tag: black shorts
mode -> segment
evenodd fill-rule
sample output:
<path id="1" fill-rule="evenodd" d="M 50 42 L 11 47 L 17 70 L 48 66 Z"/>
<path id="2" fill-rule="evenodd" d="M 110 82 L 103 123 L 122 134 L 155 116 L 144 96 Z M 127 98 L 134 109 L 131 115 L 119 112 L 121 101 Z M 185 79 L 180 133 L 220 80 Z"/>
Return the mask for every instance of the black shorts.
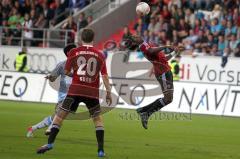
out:
<path id="1" fill-rule="evenodd" d="M 161 75 L 156 75 L 156 79 L 157 79 L 161 86 L 162 90 L 163 93 L 169 90 L 173 90 L 174 89 L 173 82 L 173 76 L 171 71 L 167 71 L 169 72 L 166 72 Z"/>
<path id="2" fill-rule="evenodd" d="M 99 115 L 101 111 L 100 106 L 99 99 L 86 97 L 82 96 L 73 96 L 67 95 L 63 102 L 60 104 L 59 108 L 65 111 L 70 112 L 76 112 L 78 107 L 81 102 L 85 103 L 87 108 L 88 108 L 90 115 L 93 116 Z"/>

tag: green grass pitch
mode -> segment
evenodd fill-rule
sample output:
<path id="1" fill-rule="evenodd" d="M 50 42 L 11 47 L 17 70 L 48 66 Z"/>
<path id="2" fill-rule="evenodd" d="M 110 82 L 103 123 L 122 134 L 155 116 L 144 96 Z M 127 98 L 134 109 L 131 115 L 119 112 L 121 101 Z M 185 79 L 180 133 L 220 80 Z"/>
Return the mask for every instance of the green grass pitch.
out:
<path id="1" fill-rule="evenodd" d="M 121 113 L 135 113 L 131 110 L 116 109 L 104 115 L 105 127 L 105 149 L 107 159 L 197 159 L 240 159 L 240 118 L 198 115 L 193 115 L 191 121 L 187 120 L 162 120 L 164 121 L 154 120 L 150 121 L 148 130 L 144 130 L 141 126 L 139 120 L 128 120 L 121 118 Z M 43 155 L 37 155 L 35 152 L 38 147 L 46 143 L 47 139 L 44 135 L 44 130 L 37 131 L 34 138 L 26 138 L 26 128 L 30 125 L 42 120 L 46 116 L 52 113 L 54 108 L 54 104 L 41 104 L 21 102 L 0 101 L 0 159 L 96 159 L 96 143 L 94 127 L 90 120 L 82 121 L 66 121 L 63 126 L 56 141 L 54 149 Z"/>

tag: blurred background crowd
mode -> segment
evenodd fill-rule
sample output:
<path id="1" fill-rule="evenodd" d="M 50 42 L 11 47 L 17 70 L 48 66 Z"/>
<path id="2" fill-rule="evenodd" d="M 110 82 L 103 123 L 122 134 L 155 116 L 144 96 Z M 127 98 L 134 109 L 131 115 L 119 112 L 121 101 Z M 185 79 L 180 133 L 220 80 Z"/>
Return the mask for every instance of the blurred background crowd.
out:
<path id="1" fill-rule="evenodd" d="M 157 44 L 157 45 L 164 44 L 184 45 L 186 49 L 186 53 L 191 54 L 194 56 L 199 55 L 228 56 L 233 56 L 240 57 L 240 1 L 238 0 L 144 0 L 151 5 L 151 13 L 147 16 L 143 17 L 139 17 L 133 29 L 139 35 L 143 37 L 145 41 Z M 131 34 L 131 28 L 125 27 L 123 38 L 127 37 L 128 34 Z"/>
<path id="2" fill-rule="evenodd" d="M 226 56 L 233 56 L 240 57 L 240 0 L 142 0 L 151 5 L 151 13 L 147 16 L 138 18 L 133 28 L 125 27 L 123 38 L 134 32 L 143 37 L 145 41 L 161 45 L 167 44 L 182 45 L 186 47 L 186 53 L 194 56 L 201 55 Z M 33 30 L 29 28 L 39 29 L 48 28 L 57 24 L 67 18 L 66 22 L 61 25 L 60 29 L 67 29 L 72 31 L 68 33 L 68 43 L 74 42 L 75 36 L 77 31 L 85 27 L 93 21 L 92 16 L 87 16 L 83 13 L 80 14 L 78 19 L 74 20 L 71 14 L 80 10 L 89 4 L 91 0 L 1 0 L 0 5 L 0 28 L 3 27 L 2 34 L 3 38 L 1 42 L 4 45 L 19 45 L 20 39 L 22 36 L 25 40 L 23 45 L 30 46 L 41 46 L 42 44 L 41 39 L 43 39 L 43 30 Z M 40 42 L 37 41 L 27 40 L 32 38 L 39 39 Z M 67 10 L 72 12 L 69 14 L 61 14 Z M 23 27 L 23 31 L 19 28 Z"/>
<path id="3" fill-rule="evenodd" d="M 41 46 L 41 42 L 35 42 L 35 43 L 27 39 L 32 39 L 33 37 L 37 39 L 42 39 L 44 35 L 42 30 L 37 30 L 38 29 L 48 28 L 52 26 L 57 24 L 67 18 L 68 18 L 67 22 L 62 25 L 61 29 L 69 29 L 74 32 L 69 33 L 70 41 L 68 42 L 74 42 L 74 33 L 76 32 L 77 26 L 81 27 L 79 28 L 87 26 L 92 19 L 91 17 L 85 17 L 84 12 L 80 17 L 78 25 L 72 19 L 71 14 L 80 10 L 89 4 L 91 0 L 1 0 L 0 5 L 0 27 L 4 27 L 1 36 L 8 37 L 3 39 L 2 44 L 5 45 L 19 45 L 20 40 L 22 32 L 20 28 L 24 27 L 23 36 L 26 42 L 25 45 L 28 46 Z M 62 14 L 67 10 L 71 12 L 68 14 Z M 35 30 L 29 29 L 31 28 L 37 28 Z"/>

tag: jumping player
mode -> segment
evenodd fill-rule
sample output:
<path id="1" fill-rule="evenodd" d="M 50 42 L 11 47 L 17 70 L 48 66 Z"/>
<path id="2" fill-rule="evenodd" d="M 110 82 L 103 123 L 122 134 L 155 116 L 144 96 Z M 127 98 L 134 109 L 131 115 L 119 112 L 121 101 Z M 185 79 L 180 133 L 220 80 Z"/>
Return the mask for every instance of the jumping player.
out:
<path id="1" fill-rule="evenodd" d="M 105 85 L 107 93 L 106 98 L 107 102 L 110 106 L 112 102 L 110 86 L 106 66 L 105 59 L 102 53 L 97 50 L 93 47 L 94 34 L 93 30 L 89 29 L 83 29 L 81 36 L 82 42 L 82 46 L 71 50 L 68 57 L 65 68 L 65 74 L 67 75 L 71 74 L 70 70 L 73 70 L 73 78 L 72 83 L 69 88 L 67 96 L 61 104 L 57 113 L 54 118 L 53 123 L 50 134 L 48 140 L 48 144 L 41 147 L 37 150 L 37 153 L 40 154 L 52 149 L 56 137 L 64 120 L 70 112 L 76 112 L 78 106 L 81 102 L 85 103 L 88 109 L 96 128 L 96 135 L 98 146 L 98 157 L 105 157 L 104 148 L 104 132 L 103 121 L 100 112 L 101 112 L 99 100 L 99 86 L 100 72 L 101 72 L 104 85 Z"/>
<path id="2" fill-rule="evenodd" d="M 58 102 L 55 107 L 55 111 L 56 113 L 60 104 L 65 98 L 67 94 L 68 88 L 70 85 L 72 81 L 71 77 L 65 75 L 64 72 L 65 65 L 66 61 L 61 61 L 63 62 L 59 62 L 52 72 L 47 76 L 44 78 L 51 80 L 49 81 L 54 82 L 59 76 L 61 77 L 60 82 L 60 86 L 58 92 Z M 51 116 L 45 117 L 43 120 L 38 123 L 34 125 L 29 127 L 27 133 L 27 137 L 33 137 L 33 132 L 39 129 L 43 128 L 48 127 L 48 128 L 45 133 L 47 135 L 49 135 L 52 124 L 53 116 L 54 118 L 55 113 Z M 65 55 L 68 56 L 68 53 L 71 49 L 76 48 L 76 45 L 74 44 L 68 44 L 63 50 Z"/>
<path id="3" fill-rule="evenodd" d="M 155 47 L 152 45 L 148 43 L 144 42 L 144 41 L 141 37 L 137 36 L 130 36 L 131 44 L 132 42 L 131 46 L 139 46 L 140 50 L 142 51 L 144 55 L 153 65 L 154 73 L 156 78 L 160 84 L 161 86 L 164 97 L 158 99 L 152 103 L 146 106 L 137 109 L 137 112 L 140 116 L 142 124 L 142 125 L 146 130 L 148 127 L 148 120 L 151 115 L 165 106 L 171 103 L 173 99 L 173 93 L 174 89 L 173 82 L 173 76 L 171 71 L 171 67 L 169 66 L 168 61 L 170 59 L 174 56 L 178 54 L 179 54 L 180 48 L 175 48 L 172 46 L 165 46 Z M 162 51 L 168 48 L 172 50 L 172 52 L 168 54 L 166 56 L 164 52 Z"/>

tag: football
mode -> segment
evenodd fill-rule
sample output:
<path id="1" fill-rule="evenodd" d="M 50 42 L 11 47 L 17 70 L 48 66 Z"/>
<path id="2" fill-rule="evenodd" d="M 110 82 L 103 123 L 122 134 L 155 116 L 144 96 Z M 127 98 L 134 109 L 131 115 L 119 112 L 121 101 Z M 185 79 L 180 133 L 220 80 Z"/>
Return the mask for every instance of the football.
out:
<path id="1" fill-rule="evenodd" d="M 145 2 L 141 2 L 137 4 L 139 5 L 136 6 L 136 10 L 137 14 L 144 15 L 145 15 L 149 14 L 150 10 L 150 6 L 146 3 Z"/>

